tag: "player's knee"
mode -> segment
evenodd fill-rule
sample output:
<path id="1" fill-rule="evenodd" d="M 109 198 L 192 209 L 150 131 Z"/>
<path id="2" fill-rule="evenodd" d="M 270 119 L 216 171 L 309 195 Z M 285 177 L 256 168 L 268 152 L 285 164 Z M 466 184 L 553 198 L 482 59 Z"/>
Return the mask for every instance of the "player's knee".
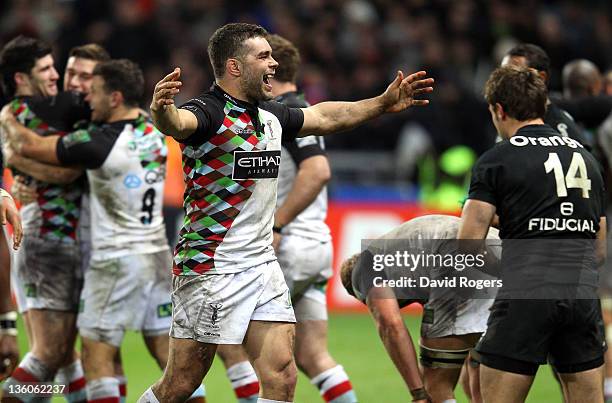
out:
<path id="1" fill-rule="evenodd" d="M 295 363 L 292 358 L 288 358 L 285 360 L 277 360 L 276 365 L 272 366 L 266 371 L 260 371 L 260 382 L 263 388 L 269 387 L 276 388 L 283 385 L 295 385 L 297 381 L 297 369 Z"/>
<path id="2" fill-rule="evenodd" d="M 37 345 L 36 347 L 35 355 L 53 372 L 57 371 L 61 367 L 68 361 L 70 360 L 72 353 L 72 346 L 64 345 L 67 343 L 46 343 L 43 345 Z"/>

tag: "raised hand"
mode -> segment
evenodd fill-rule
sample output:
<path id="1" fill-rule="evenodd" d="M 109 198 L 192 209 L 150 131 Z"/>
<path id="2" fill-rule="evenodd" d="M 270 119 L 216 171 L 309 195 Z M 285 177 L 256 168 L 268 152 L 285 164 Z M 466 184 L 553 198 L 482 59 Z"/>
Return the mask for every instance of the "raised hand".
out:
<path id="1" fill-rule="evenodd" d="M 426 78 L 427 74 L 424 70 L 411 74 L 404 78 L 403 71 L 398 71 L 397 76 L 382 95 L 386 107 L 385 112 L 392 113 L 401 111 L 413 106 L 424 106 L 429 104 L 429 100 L 415 99 L 415 96 L 433 92 L 434 78 Z"/>
<path id="2" fill-rule="evenodd" d="M 182 85 L 180 78 L 181 70 L 177 66 L 174 71 L 167 75 L 155 85 L 151 106 L 151 110 L 154 111 L 161 109 L 169 105 L 174 105 L 174 97 L 180 92 L 180 88 Z"/>

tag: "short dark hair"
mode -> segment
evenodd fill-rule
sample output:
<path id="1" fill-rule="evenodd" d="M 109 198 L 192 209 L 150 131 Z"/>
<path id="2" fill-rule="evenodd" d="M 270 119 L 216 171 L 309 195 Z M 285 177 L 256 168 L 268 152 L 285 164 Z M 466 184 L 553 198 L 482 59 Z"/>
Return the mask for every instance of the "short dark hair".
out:
<path id="1" fill-rule="evenodd" d="M 351 256 L 342 263 L 340 270 L 340 275 L 341 281 L 345 289 L 351 296 L 356 297 L 352 282 L 352 274 L 355 267 L 362 254 L 358 253 Z"/>
<path id="2" fill-rule="evenodd" d="M 525 121 L 543 117 L 546 111 L 547 95 L 547 90 L 546 85 L 541 77 L 533 69 L 508 65 L 509 66 L 500 67 L 493 71 L 485 86 L 485 100 L 491 105 L 500 104 L 509 116 L 519 121 Z"/>
<path id="3" fill-rule="evenodd" d="M 110 60 L 110 56 L 108 52 L 101 46 L 97 44 L 93 43 L 89 43 L 84 45 L 78 46 L 72 48 L 69 53 L 69 57 L 74 57 L 86 59 L 95 61 L 102 62 Z"/>
<path id="4" fill-rule="evenodd" d="M 267 37 L 268 33 L 264 28 L 258 25 L 243 23 L 230 23 L 221 27 L 214 32 L 208 43 L 208 53 L 215 77 L 220 78 L 224 75 L 225 69 L 225 64 L 228 59 L 241 57 L 244 53 L 244 41 L 251 38 L 258 37 Z"/>
<path id="5" fill-rule="evenodd" d="M 38 59 L 42 58 L 52 53 L 52 49 L 49 44 L 39 39 L 19 35 L 6 44 L 0 52 L 0 69 L 2 89 L 5 95 L 10 97 L 14 96 L 16 89 L 16 84 L 14 80 L 14 75 L 18 72 L 30 74 Z"/>
<path id="6" fill-rule="evenodd" d="M 125 105 L 133 107 L 139 106 L 144 90 L 144 79 L 142 71 L 137 64 L 127 59 L 117 59 L 98 63 L 94 69 L 93 76 L 100 76 L 104 79 L 106 92 L 118 91 L 122 93 Z"/>
<path id="7" fill-rule="evenodd" d="M 527 43 L 523 43 L 512 48 L 507 54 L 512 57 L 525 57 L 528 67 L 545 72 L 549 78 L 550 76 L 550 59 L 546 52 L 540 47 L 534 44 Z"/>
<path id="8" fill-rule="evenodd" d="M 278 35 L 274 34 L 267 37 L 267 39 L 272 49 L 272 56 L 279 64 L 275 71 L 274 77 L 277 81 L 295 83 L 299 67 L 301 61 L 299 52 L 295 45 L 286 39 Z"/>

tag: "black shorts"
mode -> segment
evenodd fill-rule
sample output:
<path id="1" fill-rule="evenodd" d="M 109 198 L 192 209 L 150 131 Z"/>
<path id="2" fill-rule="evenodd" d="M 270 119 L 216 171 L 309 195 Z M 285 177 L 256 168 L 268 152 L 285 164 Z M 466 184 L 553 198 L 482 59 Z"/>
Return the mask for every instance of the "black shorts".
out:
<path id="1" fill-rule="evenodd" d="M 527 375 L 535 375 L 539 365 L 550 362 L 559 373 L 576 373 L 599 367 L 603 364 L 604 353 L 607 349 L 600 303 L 598 299 L 579 299 L 575 300 L 496 300 L 491 309 L 486 331 L 476 347 L 478 361 L 489 367 L 509 372 Z"/>

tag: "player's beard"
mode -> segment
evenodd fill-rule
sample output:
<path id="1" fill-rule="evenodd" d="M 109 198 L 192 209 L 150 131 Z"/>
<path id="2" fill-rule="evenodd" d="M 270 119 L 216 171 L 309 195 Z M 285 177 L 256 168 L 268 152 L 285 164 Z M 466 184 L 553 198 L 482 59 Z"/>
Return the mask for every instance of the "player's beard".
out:
<path id="1" fill-rule="evenodd" d="M 246 68 L 248 69 L 244 69 L 240 84 L 241 90 L 249 102 L 262 101 L 270 100 L 273 96 L 264 92 L 263 85 L 263 74 L 258 74 L 254 69 L 250 69 Z"/>

